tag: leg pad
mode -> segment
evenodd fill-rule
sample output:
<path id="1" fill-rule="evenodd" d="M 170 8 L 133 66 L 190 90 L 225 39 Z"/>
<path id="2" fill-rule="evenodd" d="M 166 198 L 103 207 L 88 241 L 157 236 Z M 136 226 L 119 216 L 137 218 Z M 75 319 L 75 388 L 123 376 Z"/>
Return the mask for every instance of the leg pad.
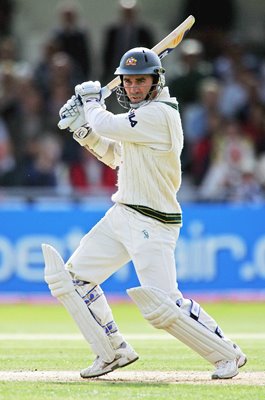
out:
<path id="1" fill-rule="evenodd" d="M 69 272 L 65 270 L 63 260 L 60 255 L 52 246 L 43 243 L 42 247 L 45 264 L 45 280 L 48 284 L 52 294 L 55 297 L 61 302 L 75 321 L 87 341 L 91 346 L 92 350 L 106 362 L 111 362 L 115 357 L 115 352 L 110 342 L 103 329 L 96 320 L 81 297 L 75 289 Z"/>
<path id="2" fill-rule="evenodd" d="M 208 361 L 213 364 L 221 360 L 233 360 L 237 357 L 237 353 L 232 343 L 226 341 L 208 328 L 186 314 L 172 301 L 166 293 L 156 288 L 148 287 L 135 287 L 126 291 L 139 308 L 143 315 L 154 327 L 165 330 L 195 351 Z"/>

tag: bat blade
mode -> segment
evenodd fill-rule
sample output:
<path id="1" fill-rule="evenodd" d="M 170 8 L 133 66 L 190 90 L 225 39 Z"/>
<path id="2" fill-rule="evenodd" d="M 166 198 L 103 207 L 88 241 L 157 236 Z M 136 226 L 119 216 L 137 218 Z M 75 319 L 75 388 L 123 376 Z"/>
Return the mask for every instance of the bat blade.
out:
<path id="1" fill-rule="evenodd" d="M 156 45 L 152 49 L 159 57 L 161 59 L 168 55 L 172 50 L 180 44 L 184 37 L 188 32 L 194 24 L 195 20 L 194 16 L 191 15 L 185 20 L 176 28 Z M 102 90 L 102 97 L 107 98 L 114 91 L 121 82 L 119 76 L 118 76 L 106 85 Z"/>
<path id="2" fill-rule="evenodd" d="M 151 49 L 160 57 L 161 60 L 163 58 L 170 53 L 173 49 L 179 45 L 185 36 L 189 31 L 193 25 L 195 21 L 194 17 L 190 15 L 185 21 L 184 21 L 174 30 L 167 36 L 163 39 L 155 46 Z"/>

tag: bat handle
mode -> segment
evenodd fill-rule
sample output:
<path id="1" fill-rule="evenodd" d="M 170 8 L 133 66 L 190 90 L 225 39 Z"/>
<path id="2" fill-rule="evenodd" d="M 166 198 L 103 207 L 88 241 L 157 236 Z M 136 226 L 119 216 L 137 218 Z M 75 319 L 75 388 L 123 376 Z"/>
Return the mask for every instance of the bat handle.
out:
<path id="1" fill-rule="evenodd" d="M 101 95 L 103 99 L 106 99 L 107 98 L 111 95 L 112 91 L 110 90 L 108 86 L 106 86 L 102 88 L 101 91 Z"/>
<path id="2" fill-rule="evenodd" d="M 121 82 L 120 77 L 118 76 L 116 77 L 104 87 L 100 90 L 102 90 L 102 95 L 103 99 L 104 99 L 110 96 L 113 91 L 118 87 Z"/>

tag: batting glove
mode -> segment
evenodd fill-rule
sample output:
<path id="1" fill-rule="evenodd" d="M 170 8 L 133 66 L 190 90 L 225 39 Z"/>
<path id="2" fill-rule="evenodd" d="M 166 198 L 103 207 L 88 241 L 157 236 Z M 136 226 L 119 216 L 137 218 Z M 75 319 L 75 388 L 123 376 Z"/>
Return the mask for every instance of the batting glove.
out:
<path id="1" fill-rule="evenodd" d="M 99 81 L 88 81 L 78 85 L 75 87 L 75 91 L 76 95 L 81 97 L 83 104 L 95 101 L 99 102 L 103 107 L 104 105 L 104 100 L 102 96 L 101 85 Z"/>
<path id="2" fill-rule="evenodd" d="M 67 129 L 71 132 L 75 132 L 74 131 L 87 123 L 86 121 L 82 103 L 79 97 L 74 95 L 73 95 L 60 110 L 59 113 L 60 118 L 61 118 L 57 126 L 61 129 Z"/>

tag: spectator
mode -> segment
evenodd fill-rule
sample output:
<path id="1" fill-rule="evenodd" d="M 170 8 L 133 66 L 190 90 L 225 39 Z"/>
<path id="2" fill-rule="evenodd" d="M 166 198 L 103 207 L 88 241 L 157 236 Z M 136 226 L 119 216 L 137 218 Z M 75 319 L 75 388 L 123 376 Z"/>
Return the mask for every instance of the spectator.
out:
<path id="1" fill-rule="evenodd" d="M 256 171 L 256 175 L 259 183 L 260 183 L 263 194 L 263 198 L 265 201 L 265 172 L 264 174 L 265 168 L 265 150 L 264 152 L 260 154 L 257 158 Z"/>
<path id="2" fill-rule="evenodd" d="M 75 188 L 87 193 L 101 192 L 105 193 L 110 190 L 113 190 L 115 186 L 117 178 L 117 174 L 115 170 L 109 168 L 104 164 L 100 163 L 95 157 L 84 148 L 81 148 L 81 154 L 80 161 L 77 161 L 71 164 L 69 173 L 71 185 Z"/>
<path id="3" fill-rule="evenodd" d="M 182 154 L 182 167 L 184 173 L 190 173 L 193 168 L 193 147 L 196 142 L 207 134 L 207 113 L 205 104 L 199 104 L 203 96 L 204 89 L 201 90 L 202 83 L 211 75 L 212 69 L 210 63 L 206 62 L 204 58 L 204 49 L 202 43 L 195 39 L 184 39 L 179 47 L 180 53 L 180 57 L 178 61 L 175 65 L 172 77 L 169 83 L 172 95 L 175 96 L 180 104 L 180 112 L 183 117 L 183 123 L 185 135 L 184 147 Z M 194 182 L 198 182 L 198 177 L 193 176 L 192 179 Z M 198 174 L 201 176 L 202 171 Z"/>
<path id="4" fill-rule="evenodd" d="M 105 42 L 103 48 L 103 83 L 113 79 L 113 70 L 115 70 L 119 64 L 121 56 L 130 48 L 141 46 L 151 48 L 154 46 L 154 36 L 152 31 L 144 25 L 144 23 L 138 19 L 138 6 L 136 0 L 120 0 L 119 3 L 120 20 L 107 28 L 105 34 Z"/>
<path id="5" fill-rule="evenodd" d="M 6 125 L 2 119 L 0 119 L 0 185 L 3 186 L 9 186 L 10 182 L 12 181 L 11 174 L 14 169 L 16 165 L 16 162 L 15 157 L 13 153 L 13 148 Z"/>
<path id="6" fill-rule="evenodd" d="M 209 77 L 202 80 L 198 86 L 198 97 L 196 102 L 189 102 L 183 112 L 183 122 L 185 134 L 185 139 L 190 143 L 194 143 L 206 135 L 208 130 L 208 119 L 210 114 L 215 113 L 213 114 L 219 113 L 219 103 L 220 93 L 221 87 L 218 81 L 214 78 Z"/>
<path id="7" fill-rule="evenodd" d="M 220 112 L 224 118 L 239 118 L 242 111 L 246 108 L 250 101 L 249 82 L 249 72 L 245 70 L 246 69 L 239 64 L 234 70 L 233 75 L 230 79 L 222 83 L 222 89 L 220 95 Z"/>
<path id="8" fill-rule="evenodd" d="M 61 107 L 74 92 L 74 88 L 78 81 L 74 64 L 68 54 L 60 52 L 57 52 L 51 58 L 49 68 L 49 78 L 46 84 L 45 107 L 45 117 L 48 130 L 53 130 L 57 127 L 59 111 Z M 62 135 L 63 149 L 62 155 L 64 162 L 69 163 L 75 162 L 79 158 L 80 152 L 80 147 L 76 142 L 69 140 L 68 135 Z"/>
<path id="9" fill-rule="evenodd" d="M 262 187 L 258 180 L 256 172 L 256 163 L 254 160 L 250 161 L 250 160 L 246 160 L 246 162 L 242 162 L 241 169 L 241 173 L 237 186 L 236 184 L 232 193 L 228 193 L 227 200 L 236 203 L 249 203 L 253 204 L 260 203 L 265 199 L 262 192 Z"/>
<path id="10" fill-rule="evenodd" d="M 191 14 L 196 18 L 196 23 L 192 29 L 192 35 L 203 43 L 205 50 L 205 56 L 207 60 L 211 60 L 221 53 L 223 50 L 223 41 L 227 34 L 232 31 L 235 25 L 237 14 L 237 6 L 235 0 L 223 0 L 219 2 L 211 0 L 205 0 L 201 1 L 195 0 L 186 0 L 183 7 L 183 12 L 184 18 Z"/>
<path id="11" fill-rule="evenodd" d="M 0 43 L 0 71 L 8 69 L 12 71 L 16 76 L 23 77 L 30 76 L 32 72 L 32 67 L 29 62 L 20 59 L 18 52 L 17 45 L 15 40 L 13 36 L 8 36 L 3 39 Z"/>
<path id="12" fill-rule="evenodd" d="M 259 57 L 249 50 L 244 42 L 235 36 L 231 36 L 231 37 L 227 35 L 224 40 L 224 44 L 222 52 L 218 56 L 213 59 L 213 67 L 215 76 L 219 79 L 224 82 L 231 80 L 234 76 L 235 70 L 237 70 L 240 65 L 242 69 L 254 72 L 258 72 L 260 66 L 260 62 Z"/>
<path id="13" fill-rule="evenodd" d="M 71 57 L 65 52 L 58 51 L 59 46 L 56 40 L 49 38 L 44 44 L 43 49 L 43 53 L 34 70 L 33 74 L 36 86 L 37 86 L 43 98 L 46 107 L 45 109 L 47 113 L 45 117 L 47 121 L 47 127 L 53 129 L 57 124 L 59 110 L 69 96 L 73 93 L 75 85 L 80 81 L 80 75 Z"/>
<path id="14" fill-rule="evenodd" d="M 33 75 L 37 85 L 40 91 L 44 97 L 48 95 L 49 91 L 48 84 L 50 80 L 51 68 L 53 57 L 56 53 L 59 53 L 59 45 L 57 41 L 53 38 L 49 37 L 44 41 L 41 52 L 40 58 L 37 62 L 33 71 Z"/>
<path id="15" fill-rule="evenodd" d="M 11 142 L 14 144 L 14 151 L 16 156 L 18 155 L 22 144 L 23 144 L 23 138 L 20 131 L 21 126 L 20 115 L 20 104 L 19 100 L 20 88 L 20 81 L 30 79 L 32 72 L 32 67 L 28 61 L 20 60 L 17 54 L 17 48 L 14 39 L 11 37 L 6 37 L 0 44 L 0 112 L 2 117 L 8 128 Z"/>
<path id="16" fill-rule="evenodd" d="M 45 116 L 45 105 L 44 100 L 41 93 L 36 85 L 35 81 L 31 78 L 27 78 L 18 80 L 18 88 L 19 88 L 17 96 L 18 102 L 18 113 L 17 117 L 19 121 L 18 134 L 20 135 L 21 145 L 18 152 L 22 153 L 26 142 L 32 138 L 40 134 L 48 127 L 47 120 Z"/>
<path id="17" fill-rule="evenodd" d="M 22 183 L 24 186 L 39 187 L 50 187 L 63 190 L 69 186 L 68 174 L 68 170 L 61 160 L 62 156 L 62 145 L 57 135 L 46 133 L 37 138 L 35 149 L 36 153 L 30 161 L 25 165 L 24 172 L 22 179 Z"/>
<path id="18" fill-rule="evenodd" d="M 21 143 L 21 137 L 19 133 L 19 103 L 18 98 L 19 80 L 12 68 L 7 65 L 0 71 L 0 114 L 5 124 L 10 135 L 10 140 L 14 143 L 15 147 L 15 153 L 20 147 Z"/>
<path id="19" fill-rule="evenodd" d="M 223 121 L 222 117 L 217 112 L 210 112 L 207 118 L 207 129 L 204 136 L 203 136 L 195 143 L 193 145 L 190 150 L 190 169 L 189 171 L 191 175 L 193 184 L 195 184 L 197 189 L 201 184 L 204 178 L 207 173 L 210 166 L 211 160 L 215 155 L 214 153 L 216 149 L 213 145 L 217 136 L 222 135 Z"/>
<path id="20" fill-rule="evenodd" d="M 76 66 L 80 71 L 80 81 L 88 79 L 91 73 L 91 46 L 89 34 L 86 28 L 82 27 L 79 19 L 80 15 L 77 5 L 74 1 L 68 1 L 61 4 L 58 10 L 59 28 L 55 29 L 52 35 L 53 39 L 59 44 L 60 51 L 67 53 L 72 59 Z"/>
<path id="21" fill-rule="evenodd" d="M 261 63 L 260 72 L 260 77 L 259 84 L 260 96 L 261 100 L 265 105 L 265 57 L 264 57 Z"/>
<path id="22" fill-rule="evenodd" d="M 201 199 L 208 201 L 226 201 L 234 197 L 234 193 L 241 180 L 242 169 L 246 162 L 251 163 L 255 163 L 255 153 L 253 143 L 245 136 L 239 123 L 235 120 L 229 120 L 223 123 L 222 131 L 212 139 L 212 159 L 208 170 L 203 180 L 199 190 Z"/>
<path id="23" fill-rule="evenodd" d="M 66 53 L 58 52 L 53 55 L 50 61 L 48 79 L 46 83 L 45 95 L 46 109 L 47 113 L 46 117 L 48 121 L 49 125 L 52 129 L 57 126 L 59 110 L 64 103 L 67 98 L 73 93 L 75 85 L 78 83 L 78 77 L 76 73 L 75 67 L 70 56 Z"/>
<path id="24" fill-rule="evenodd" d="M 256 155 L 258 156 L 262 153 L 265 153 L 265 105 L 260 102 L 251 102 L 249 105 L 247 116 L 242 124 L 242 128 L 246 134 L 250 139 L 253 143 L 255 150 Z"/>
<path id="25" fill-rule="evenodd" d="M 198 98 L 196 102 L 187 103 L 182 113 L 183 117 L 183 124 L 185 135 L 185 140 L 182 158 L 183 172 L 191 172 L 194 183 L 198 184 L 204 175 L 205 169 L 208 164 L 209 139 L 211 134 L 211 122 L 219 119 L 219 102 L 220 86 L 218 81 L 213 78 L 204 78 L 198 85 Z"/>
<path id="26" fill-rule="evenodd" d="M 176 96 L 181 106 L 181 111 L 184 111 L 186 103 L 192 103 L 197 101 L 199 96 L 199 86 L 201 81 L 205 78 L 211 75 L 212 70 L 211 65 L 204 60 L 203 46 L 198 40 L 192 39 L 185 39 L 180 46 L 179 50 L 180 52 L 180 59 L 176 64 L 173 72 L 175 76 L 169 81 L 169 86 L 173 95 Z"/>

